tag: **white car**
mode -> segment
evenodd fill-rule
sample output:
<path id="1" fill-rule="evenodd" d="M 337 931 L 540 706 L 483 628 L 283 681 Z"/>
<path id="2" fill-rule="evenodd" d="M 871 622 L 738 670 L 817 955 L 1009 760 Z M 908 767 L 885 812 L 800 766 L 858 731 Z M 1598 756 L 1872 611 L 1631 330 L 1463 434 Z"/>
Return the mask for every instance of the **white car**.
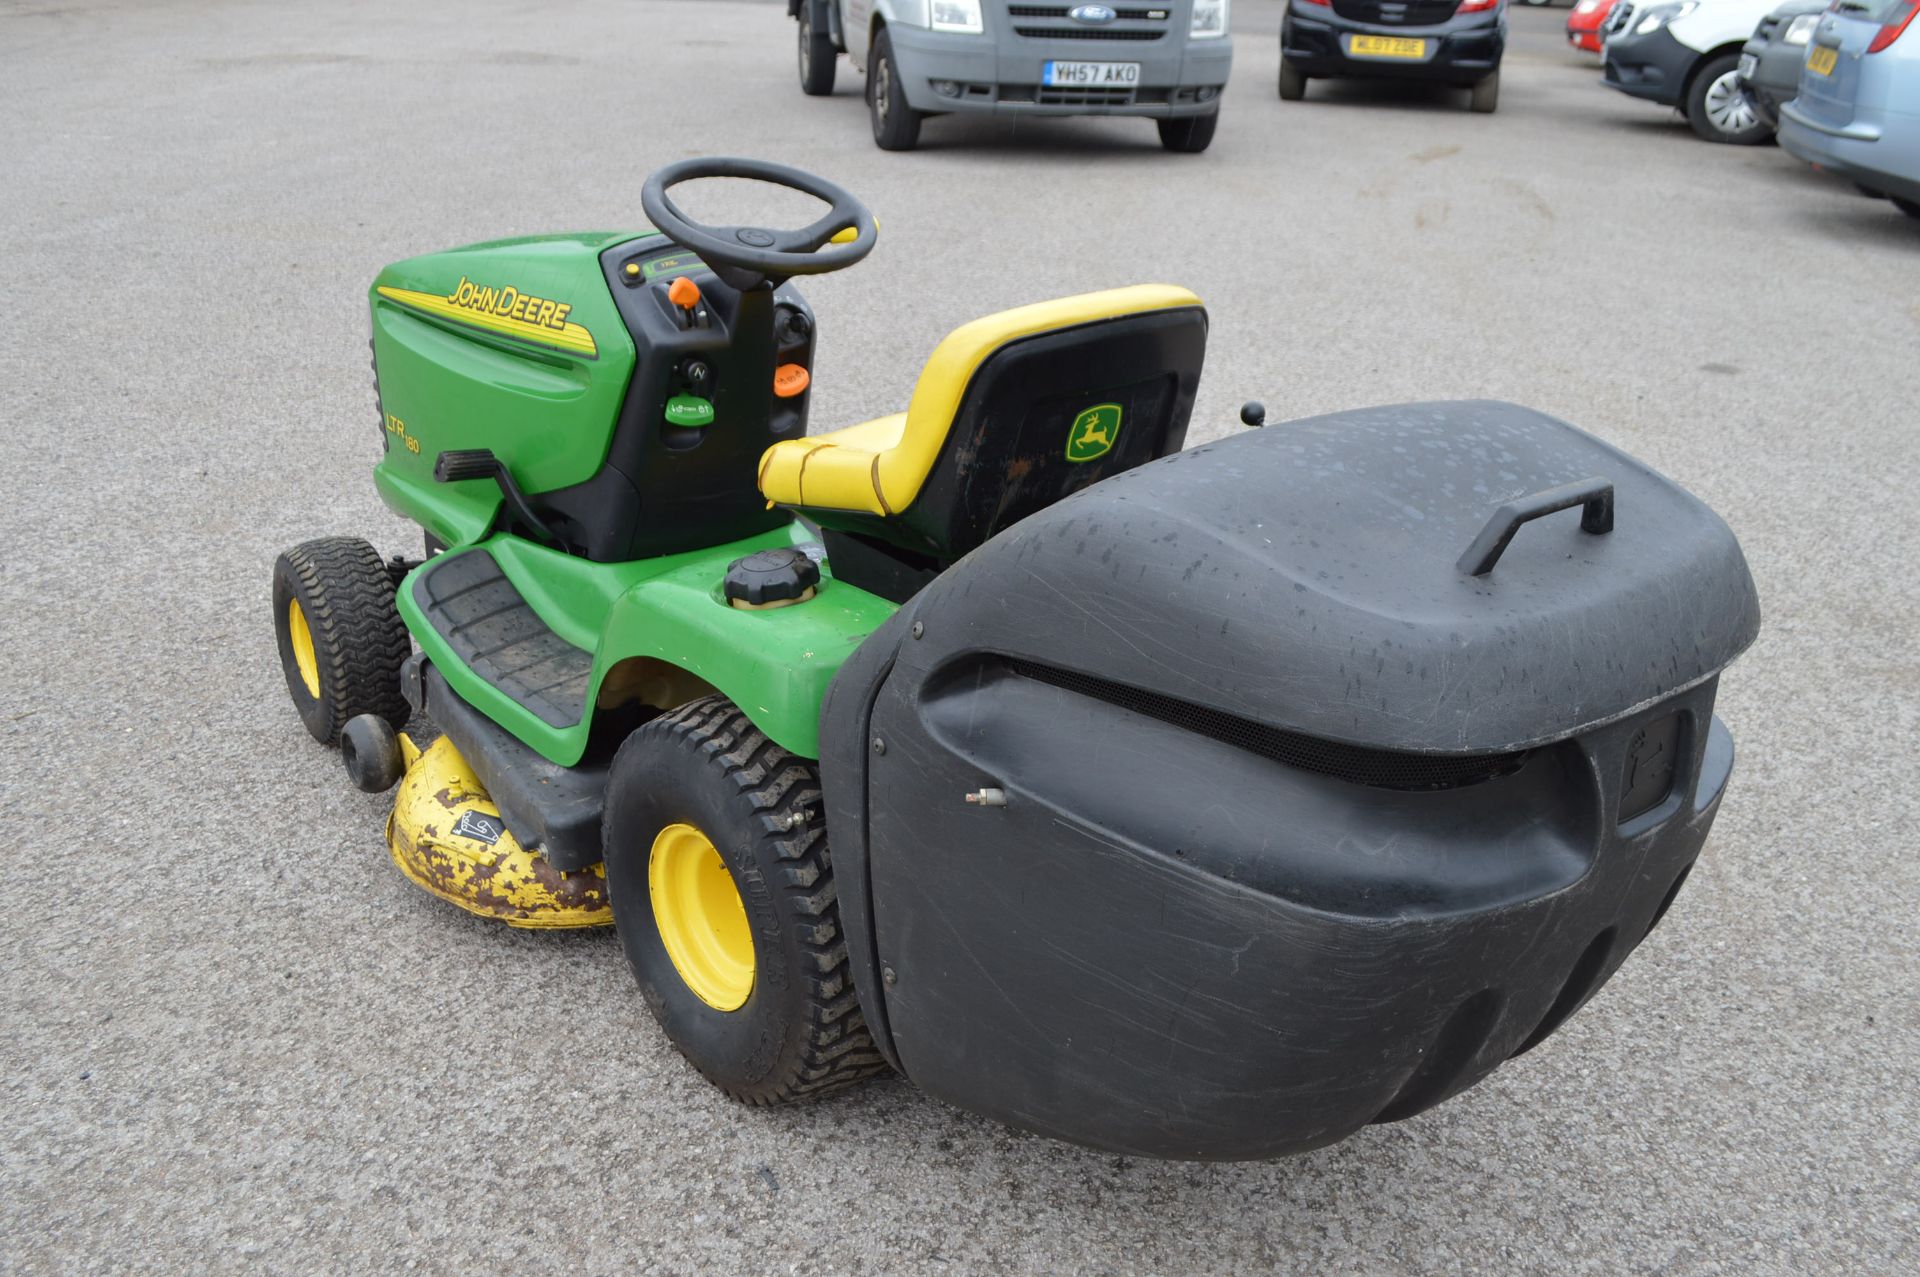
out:
<path id="1" fill-rule="evenodd" d="M 1686 0 L 1651 3 L 1622 1 L 1609 21 L 1603 55 L 1605 84 L 1622 92 L 1681 110 L 1699 137 L 1718 143 L 1753 144 L 1765 141 L 1773 132 L 1738 78 L 1741 49 L 1780 0 Z"/>

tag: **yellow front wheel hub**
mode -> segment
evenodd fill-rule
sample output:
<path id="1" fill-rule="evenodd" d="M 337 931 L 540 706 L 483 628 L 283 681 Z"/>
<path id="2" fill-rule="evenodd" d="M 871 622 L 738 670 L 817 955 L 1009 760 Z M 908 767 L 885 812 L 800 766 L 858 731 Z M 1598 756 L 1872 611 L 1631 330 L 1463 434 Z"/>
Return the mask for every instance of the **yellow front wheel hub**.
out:
<path id="1" fill-rule="evenodd" d="M 317 700 L 321 693 L 317 654 L 309 624 L 299 601 L 293 598 L 288 604 L 288 627 L 290 642 L 298 671 L 309 695 Z"/>
<path id="2" fill-rule="evenodd" d="M 754 985 L 755 959 L 752 934 L 744 903 L 729 869 L 710 839 L 695 826 L 677 822 L 661 830 L 652 846 L 649 863 L 650 899 L 656 925 L 667 953 L 682 980 L 705 1004 L 726 1013 L 745 1004 Z"/>

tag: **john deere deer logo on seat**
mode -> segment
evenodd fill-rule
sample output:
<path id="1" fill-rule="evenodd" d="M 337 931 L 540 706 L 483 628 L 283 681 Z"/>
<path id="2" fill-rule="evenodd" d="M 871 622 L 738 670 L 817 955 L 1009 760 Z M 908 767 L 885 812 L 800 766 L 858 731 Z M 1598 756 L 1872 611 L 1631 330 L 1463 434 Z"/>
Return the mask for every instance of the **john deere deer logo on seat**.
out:
<path id="1" fill-rule="evenodd" d="M 1074 420 L 1066 446 L 1065 457 L 1070 462 L 1080 463 L 1097 459 L 1111 450 L 1121 424 L 1122 410 L 1121 405 L 1108 403 L 1095 406 L 1082 411 Z"/>

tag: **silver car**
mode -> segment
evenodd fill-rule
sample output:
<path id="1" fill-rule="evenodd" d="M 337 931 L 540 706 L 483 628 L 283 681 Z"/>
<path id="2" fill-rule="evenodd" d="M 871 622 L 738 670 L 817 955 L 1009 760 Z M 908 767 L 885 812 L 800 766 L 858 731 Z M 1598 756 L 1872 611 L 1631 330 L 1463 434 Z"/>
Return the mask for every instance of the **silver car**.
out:
<path id="1" fill-rule="evenodd" d="M 1770 128 L 1778 129 L 1780 106 L 1797 95 L 1807 47 L 1821 15 L 1828 7 L 1829 0 L 1787 0 L 1761 21 L 1743 48 L 1738 67 L 1738 79 L 1756 109 Z"/>
<path id="2" fill-rule="evenodd" d="M 1920 219 L 1920 19 L 1920 0 L 1838 0 L 1834 9 L 1821 17 L 1809 44 L 1797 98 L 1781 106 L 1780 145 L 1795 157 L 1847 177 L 1863 187 L 1888 196 L 1908 215 Z"/>

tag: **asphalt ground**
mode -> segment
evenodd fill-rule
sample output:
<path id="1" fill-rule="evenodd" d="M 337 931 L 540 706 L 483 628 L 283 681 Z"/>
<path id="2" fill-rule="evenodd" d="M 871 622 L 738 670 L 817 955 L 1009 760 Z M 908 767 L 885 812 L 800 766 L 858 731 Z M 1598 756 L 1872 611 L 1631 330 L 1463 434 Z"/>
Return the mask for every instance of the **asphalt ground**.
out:
<path id="1" fill-rule="evenodd" d="M 1516 11 L 1499 114 L 1471 116 L 1462 95 L 1316 84 L 1300 105 L 1275 98 L 1277 5 L 1240 0 L 1235 72 L 1217 142 L 1203 157 L 1165 156 L 1146 122 L 931 123 L 917 154 L 875 151 L 851 71 L 832 100 L 805 100 L 793 82 L 792 29 L 776 6 L 731 2 L 220 4 L 0 4 L 0 816 L 9 846 L 0 978 L 0 1269 L 9 1272 L 1233 1272 L 1900 1273 L 1919 1269 L 1916 1029 L 1916 404 L 1920 404 L 1920 225 L 1777 152 L 1704 145 L 1667 113 L 1612 94 L 1558 36 L 1565 11 Z M 544 230 L 635 225 L 642 178 L 661 162 L 715 151 L 774 157 L 832 176 L 868 198 L 885 230 L 865 264 L 808 287 L 821 317 L 816 429 L 898 408 L 937 337 L 978 313 L 1063 293 L 1149 279 L 1189 284 L 1208 300 L 1214 331 L 1192 438 L 1229 433 L 1242 399 L 1264 398 L 1274 420 L 1384 401 L 1492 395 L 1557 413 L 1648 459 L 1720 510 L 1741 537 L 1764 598 L 1764 634 L 1721 686 L 1741 761 L 1707 854 L 1666 922 L 1589 1008 L 1544 1046 L 1433 1113 L 1288 1162 L 1207 1166 L 1127 1161 L 1021 1135 L 931 1101 L 897 1078 L 815 1106 L 747 1112 L 703 1085 L 651 1025 L 610 934 L 524 935 L 467 917 L 409 886 L 382 848 L 383 800 L 353 791 L 286 704 L 267 601 L 273 554 L 299 539 L 346 532 L 412 551 L 418 537 L 377 502 L 364 288 L 383 262 L 448 245 Z M 746 212 L 724 187 L 695 212 Z"/>

